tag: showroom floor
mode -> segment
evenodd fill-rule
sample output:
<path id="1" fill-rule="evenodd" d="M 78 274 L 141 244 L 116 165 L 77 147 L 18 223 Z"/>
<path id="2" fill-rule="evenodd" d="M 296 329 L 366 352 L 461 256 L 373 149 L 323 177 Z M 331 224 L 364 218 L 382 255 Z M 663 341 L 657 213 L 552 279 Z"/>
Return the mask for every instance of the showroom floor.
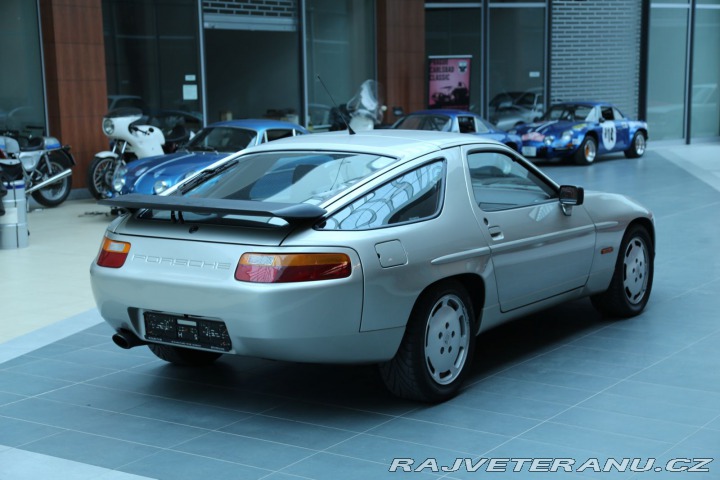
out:
<path id="1" fill-rule="evenodd" d="M 417 470 L 412 478 L 574 479 L 689 478 L 697 480 L 720 479 L 720 459 L 706 463 L 720 452 L 720 347 L 720 144 L 654 147 L 639 161 L 612 155 L 589 167 L 542 165 L 558 182 L 628 194 L 650 207 L 655 212 L 658 238 L 655 283 L 647 311 L 634 319 L 614 322 L 602 319 L 585 299 L 500 327 L 481 336 L 469 381 L 459 396 L 443 405 L 429 406 L 398 400 L 387 393 L 372 366 L 305 365 L 236 357 L 222 359 L 213 368 L 183 369 L 163 363 L 143 347 L 125 351 L 110 342 L 111 331 L 92 306 L 87 272 L 109 218 L 91 201 L 72 201 L 54 210 L 35 210 L 29 214 L 30 248 L 0 252 L 0 480 L 69 479 L 299 479 L 378 479 L 409 475 L 390 471 L 393 464 Z M 490 472 L 480 458 L 492 458 L 506 473 Z M 605 461 L 610 458 L 627 465 L 623 473 Z M 682 468 L 700 473 L 676 473 Z M 573 472 L 563 470 L 573 461 Z"/>

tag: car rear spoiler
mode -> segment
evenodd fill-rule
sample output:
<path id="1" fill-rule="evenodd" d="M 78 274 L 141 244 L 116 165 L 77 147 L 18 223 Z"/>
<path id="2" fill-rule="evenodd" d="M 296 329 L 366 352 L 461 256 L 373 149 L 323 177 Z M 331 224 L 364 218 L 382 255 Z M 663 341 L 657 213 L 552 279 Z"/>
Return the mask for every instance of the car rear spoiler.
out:
<path id="1" fill-rule="evenodd" d="M 317 206 L 303 203 L 297 204 L 264 202 L 256 201 L 190 197 L 175 195 L 164 196 L 137 194 L 129 194 L 113 198 L 100 200 L 97 204 L 106 205 L 116 208 L 122 208 L 132 212 L 143 209 L 197 213 L 205 214 L 260 216 L 275 217 L 280 218 L 288 222 L 317 219 L 325 214 L 326 210 Z"/>

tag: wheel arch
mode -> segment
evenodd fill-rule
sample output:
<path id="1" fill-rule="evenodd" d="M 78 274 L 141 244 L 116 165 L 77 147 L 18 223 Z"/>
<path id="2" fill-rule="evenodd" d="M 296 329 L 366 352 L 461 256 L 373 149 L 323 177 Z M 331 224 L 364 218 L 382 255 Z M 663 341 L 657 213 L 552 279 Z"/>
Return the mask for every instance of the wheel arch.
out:
<path id="1" fill-rule="evenodd" d="M 646 229 L 650 237 L 652 244 L 651 246 L 652 250 L 652 254 L 654 257 L 656 248 L 655 246 L 656 242 L 655 231 L 653 222 L 647 218 L 641 217 L 634 220 L 627 225 L 626 231 L 627 231 L 634 226 L 637 225 L 641 226 Z"/>
<path id="2" fill-rule="evenodd" d="M 476 336 L 480 330 L 480 325 L 482 320 L 481 313 L 485 303 L 486 291 L 485 282 L 480 275 L 469 273 L 464 273 L 441 278 L 426 286 L 423 290 L 417 297 L 413 305 L 412 311 L 414 311 L 420 299 L 431 289 L 441 284 L 454 281 L 460 283 L 467 292 L 471 302 L 474 313 L 474 322 L 473 329 Z"/>

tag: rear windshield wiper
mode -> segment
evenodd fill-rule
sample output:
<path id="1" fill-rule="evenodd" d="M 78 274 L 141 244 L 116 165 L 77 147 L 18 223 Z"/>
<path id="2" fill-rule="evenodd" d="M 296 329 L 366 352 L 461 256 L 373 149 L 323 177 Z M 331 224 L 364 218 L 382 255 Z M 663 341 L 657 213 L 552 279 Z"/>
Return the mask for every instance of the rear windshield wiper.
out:
<path id="1" fill-rule="evenodd" d="M 240 161 L 236 159 L 227 162 L 214 168 L 204 170 L 200 172 L 191 180 L 187 183 L 180 189 L 180 193 L 184 194 L 206 180 L 228 169 L 237 164 Z"/>

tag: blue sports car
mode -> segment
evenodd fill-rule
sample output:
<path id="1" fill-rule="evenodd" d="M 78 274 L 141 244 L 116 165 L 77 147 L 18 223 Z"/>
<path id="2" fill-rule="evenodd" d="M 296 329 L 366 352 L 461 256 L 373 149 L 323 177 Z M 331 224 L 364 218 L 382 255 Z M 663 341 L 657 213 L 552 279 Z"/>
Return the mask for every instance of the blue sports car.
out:
<path id="1" fill-rule="evenodd" d="M 530 159 L 537 158 L 553 159 L 558 158 L 572 158 L 577 164 L 586 165 L 593 163 L 598 155 L 614 152 L 623 152 L 627 158 L 638 158 L 644 154 L 648 137 L 648 127 L 646 122 L 627 119 L 614 105 L 598 102 L 567 102 L 554 105 L 550 108 L 539 122 L 520 126 L 511 131 L 522 136 L 522 154 Z"/>
<path id="2" fill-rule="evenodd" d="M 233 120 L 214 123 L 202 129 L 184 146 L 175 153 L 136 160 L 116 172 L 113 184 L 117 194 L 139 193 L 144 194 L 158 194 L 182 180 L 232 153 L 273 140 L 309 133 L 302 127 L 290 122 L 262 119 L 256 120 Z"/>
<path id="3" fill-rule="evenodd" d="M 523 141 L 518 135 L 506 132 L 495 127 L 480 116 L 467 111 L 444 109 L 433 109 L 414 112 L 398 120 L 392 127 L 396 129 L 415 130 L 424 130 L 474 134 L 500 142 L 519 152 Z"/>

